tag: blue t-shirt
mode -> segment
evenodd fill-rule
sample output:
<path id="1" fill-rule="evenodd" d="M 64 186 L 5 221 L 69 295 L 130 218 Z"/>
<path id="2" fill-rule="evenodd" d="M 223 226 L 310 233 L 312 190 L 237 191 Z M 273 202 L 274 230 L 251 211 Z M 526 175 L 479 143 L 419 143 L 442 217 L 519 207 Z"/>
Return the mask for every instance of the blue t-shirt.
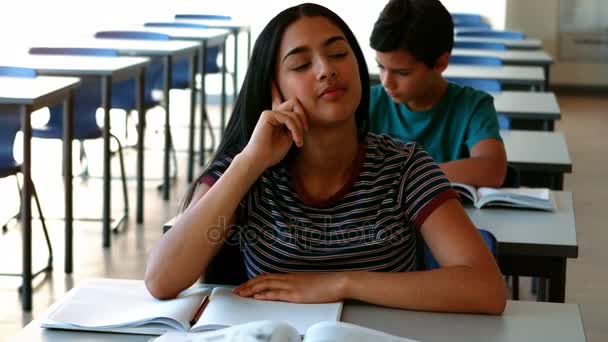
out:
<path id="1" fill-rule="evenodd" d="M 498 121 L 492 98 L 489 94 L 469 87 L 462 87 L 452 83 L 448 83 L 447 91 L 438 103 L 431 109 L 417 112 L 409 110 L 406 105 L 395 103 L 381 85 L 372 86 L 370 96 L 370 132 L 389 135 L 405 142 L 418 142 L 433 158 L 438 163 L 461 159 L 470 157 L 469 152 L 480 140 L 492 138 L 501 141 Z"/>

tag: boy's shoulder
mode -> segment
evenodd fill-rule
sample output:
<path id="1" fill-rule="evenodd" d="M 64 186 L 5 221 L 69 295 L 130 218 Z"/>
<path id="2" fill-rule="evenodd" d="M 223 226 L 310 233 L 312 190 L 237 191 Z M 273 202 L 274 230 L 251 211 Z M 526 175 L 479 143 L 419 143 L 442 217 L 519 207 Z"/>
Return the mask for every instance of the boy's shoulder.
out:
<path id="1" fill-rule="evenodd" d="M 473 105 L 474 106 L 481 102 L 488 101 L 492 101 L 493 99 L 491 95 L 484 91 L 480 90 L 467 86 L 462 86 L 448 81 L 448 89 L 449 95 L 452 99 L 453 103 L 455 103 L 467 106 Z"/>

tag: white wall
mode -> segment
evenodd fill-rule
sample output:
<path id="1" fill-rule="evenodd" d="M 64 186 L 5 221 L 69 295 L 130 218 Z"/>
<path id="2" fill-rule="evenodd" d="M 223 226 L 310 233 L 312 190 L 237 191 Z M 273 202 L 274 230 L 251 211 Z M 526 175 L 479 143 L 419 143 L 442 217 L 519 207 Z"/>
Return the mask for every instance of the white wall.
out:
<path id="1" fill-rule="evenodd" d="M 544 49 L 556 59 L 556 63 L 551 68 L 551 85 L 582 86 L 608 86 L 608 55 L 603 63 L 576 63 L 559 61 L 559 19 L 560 13 L 559 0 L 507 0 L 506 27 L 522 31 L 531 37 L 542 39 Z M 588 12 L 590 21 L 595 20 L 594 16 Z"/>

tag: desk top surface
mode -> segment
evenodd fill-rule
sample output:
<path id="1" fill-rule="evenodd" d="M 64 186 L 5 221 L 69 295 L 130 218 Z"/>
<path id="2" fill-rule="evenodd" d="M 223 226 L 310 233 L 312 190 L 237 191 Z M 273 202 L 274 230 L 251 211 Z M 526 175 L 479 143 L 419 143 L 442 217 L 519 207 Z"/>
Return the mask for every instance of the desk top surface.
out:
<path id="1" fill-rule="evenodd" d="M 57 77 L 39 76 L 34 78 L 8 77 L 0 76 L 0 104 L 7 105 L 14 105 L 33 104 L 45 97 L 50 96 L 75 87 L 81 82 L 78 78 L 68 77 Z"/>
<path id="2" fill-rule="evenodd" d="M 476 42 L 499 43 L 503 43 L 508 49 L 512 49 L 519 50 L 517 49 L 533 50 L 542 48 L 542 41 L 539 39 L 525 39 L 521 40 L 515 39 L 495 38 L 485 37 L 467 37 L 457 36 L 453 38 L 455 42 Z"/>
<path id="3" fill-rule="evenodd" d="M 571 192 L 553 191 L 552 195 L 557 208 L 554 212 L 535 210 L 503 208 L 488 208 L 478 209 L 468 205 L 465 209 L 468 215 L 477 227 L 490 231 L 496 238 L 500 246 L 500 252 L 507 252 L 511 254 L 543 256 L 576 257 L 578 253 L 573 197 Z"/>
<path id="4" fill-rule="evenodd" d="M 149 62 L 149 58 L 135 57 L 104 57 L 84 56 L 62 55 L 34 55 L 24 54 L 19 56 L 6 56 L 0 57 L 0 65 L 5 66 L 9 66 L 22 67 L 36 69 L 39 74 L 70 76 L 85 76 L 89 75 L 98 76 L 112 76 L 113 74 L 132 69 L 139 69 L 145 66 Z"/>
<path id="5" fill-rule="evenodd" d="M 537 92 L 515 91 L 504 91 L 499 93 L 491 93 L 494 99 L 494 105 L 497 112 L 506 114 L 517 115 L 524 115 L 539 119 L 549 119 L 556 120 L 561 118 L 561 111 L 555 94 L 551 92 Z"/>
<path id="6" fill-rule="evenodd" d="M 190 52 L 194 53 L 198 48 L 198 44 L 194 42 L 173 40 L 168 41 L 148 40 L 126 39 L 97 39 L 93 37 L 78 37 L 76 38 L 64 38 L 53 40 L 47 40 L 32 44 L 32 46 L 43 47 L 80 48 L 91 48 L 112 49 L 116 50 L 121 54 L 139 56 L 164 56 Z"/>
<path id="7" fill-rule="evenodd" d="M 471 49 L 463 49 L 457 48 L 452 50 L 452 55 L 457 56 L 469 56 L 492 57 L 501 59 L 504 63 L 515 62 L 532 64 L 537 65 L 544 65 L 553 63 L 553 59 L 549 54 L 542 50 L 507 50 L 503 51 L 497 50 Z"/>
<path id="8" fill-rule="evenodd" d="M 561 132 L 555 132 L 516 130 L 502 130 L 500 133 L 504 143 L 507 155 L 507 159 L 509 163 L 516 164 L 522 167 L 534 168 L 540 171 L 549 171 L 558 168 L 563 172 L 571 172 L 572 164 L 564 134 Z"/>
<path id="9" fill-rule="evenodd" d="M 443 341 L 460 342 L 481 341 L 504 342 L 519 341 L 578 342 L 586 341 L 579 305 L 567 304 L 509 301 L 503 316 L 433 313 L 409 311 L 382 307 L 361 303 L 345 303 L 341 321 L 353 323 L 404 337 L 425 341 Z M 48 342 L 63 341 L 85 341 L 89 342 L 100 341 L 148 341 L 151 336 L 84 332 L 40 329 L 38 321 L 33 321 L 22 330 L 15 339 L 21 341 L 44 341 Z"/>

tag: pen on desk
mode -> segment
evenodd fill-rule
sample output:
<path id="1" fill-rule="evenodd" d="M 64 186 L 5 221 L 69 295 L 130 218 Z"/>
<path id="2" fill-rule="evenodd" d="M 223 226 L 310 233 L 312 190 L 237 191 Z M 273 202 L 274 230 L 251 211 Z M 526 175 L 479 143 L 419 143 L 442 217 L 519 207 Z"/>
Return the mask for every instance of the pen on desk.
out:
<path id="1" fill-rule="evenodd" d="M 205 295 L 207 296 L 204 296 L 196 311 L 195 311 L 191 320 L 190 319 L 190 324 L 191 326 L 195 324 L 197 322 L 208 303 L 209 301 L 209 296 Z"/>

